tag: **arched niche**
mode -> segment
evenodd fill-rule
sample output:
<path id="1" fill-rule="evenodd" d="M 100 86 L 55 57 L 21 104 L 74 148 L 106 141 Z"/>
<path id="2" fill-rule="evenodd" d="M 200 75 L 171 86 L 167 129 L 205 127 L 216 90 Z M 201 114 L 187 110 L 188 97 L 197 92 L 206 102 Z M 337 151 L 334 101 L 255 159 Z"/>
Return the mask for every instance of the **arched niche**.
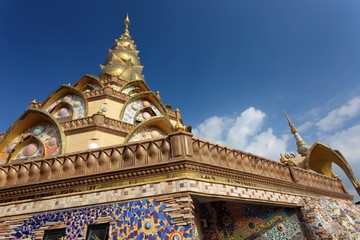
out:
<path id="1" fill-rule="evenodd" d="M 71 119 L 77 119 L 86 117 L 87 115 L 88 104 L 86 99 L 81 91 L 71 86 L 68 85 L 64 85 L 50 95 L 44 102 L 42 109 L 50 113 L 55 113 L 54 110 L 66 105 L 69 110 L 73 113 Z"/>
<path id="2" fill-rule="evenodd" d="M 126 94 L 132 97 L 133 96 L 139 93 L 146 92 L 150 91 L 150 90 L 146 84 L 142 81 L 141 80 L 138 80 L 130 82 L 123 86 L 123 87 L 121 90 L 121 92 Z"/>
<path id="3" fill-rule="evenodd" d="M 50 110 L 50 114 L 56 119 L 60 122 L 63 122 L 72 120 L 74 116 L 74 109 L 72 105 L 66 102 L 61 102 L 58 104 Z"/>
<path id="4" fill-rule="evenodd" d="M 0 144 L 0 155 L 4 161 L 9 162 L 19 156 L 22 150 L 27 146 L 34 143 L 38 152 L 33 156 L 31 149 L 34 150 L 35 146 L 30 146 L 25 158 L 36 156 L 40 156 L 40 149 L 42 149 L 42 156 L 46 157 L 59 155 L 65 152 L 64 140 L 65 136 L 59 123 L 48 113 L 42 110 L 36 109 L 29 109 L 13 124 L 5 134 Z"/>
<path id="5" fill-rule="evenodd" d="M 82 92 L 88 92 L 94 90 L 98 90 L 102 88 L 103 88 L 103 84 L 101 82 L 98 77 L 91 75 L 84 75 L 75 85 L 74 87 Z"/>
<path id="6" fill-rule="evenodd" d="M 46 156 L 44 144 L 37 138 L 31 135 L 29 135 L 24 139 L 17 144 L 15 146 L 11 152 L 8 157 L 8 160 L 19 159 L 27 159 L 37 157 L 41 157 Z"/>
<path id="7" fill-rule="evenodd" d="M 164 117 L 155 117 L 145 121 L 141 124 L 139 125 L 126 137 L 125 142 L 132 142 L 146 140 L 165 136 L 169 134 L 170 133 L 174 132 L 173 126 L 171 124 L 169 120 Z"/>
<path id="8" fill-rule="evenodd" d="M 152 92 L 145 92 L 136 95 L 128 100 L 122 110 L 120 114 L 120 120 L 135 125 L 140 123 L 142 121 L 138 122 L 136 118 L 136 117 L 146 109 L 151 109 L 151 111 L 155 114 L 150 116 L 150 117 L 159 116 L 163 116 L 167 118 L 168 117 L 165 109 L 161 103 L 157 98 Z M 143 119 L 146 120 L 148 119 Z"/>

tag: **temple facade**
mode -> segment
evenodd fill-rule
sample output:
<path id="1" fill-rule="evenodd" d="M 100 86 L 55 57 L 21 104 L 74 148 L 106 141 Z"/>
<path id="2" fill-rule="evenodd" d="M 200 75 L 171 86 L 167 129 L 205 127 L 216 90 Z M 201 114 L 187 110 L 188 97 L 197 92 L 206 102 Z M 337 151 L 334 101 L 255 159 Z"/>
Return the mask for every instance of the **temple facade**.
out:
<path id="1" fill-rule="evenodd" d="M 114 43 L 98 76 L 85 75 L 73 85 L 62 85 L 41 102 L 31 101 L 27 110 L 0 138 L 0 239 L 44 239 L 48 240 L 69 239 L 99 240 L 142 239 L 166 239 L 170 240 L 213 239 L 360 239 L 360 208 L 353 203 L 353 196 L 348 193 L 342 182 L 332 171 L 332 164 L 337 164 L 347 175 L 359 193 L 360 186 L 350 166 L 341 153 L 320 143 L 308 146 L 302 138 L 286 113 L 290 128 L 295 138 L 299 154 L 282 154 L 280 161 L 272 161 L 259 156 L 200 139 L 192 135 L 190 126 L 185 126 L 180 111 L 163 103 L 159 92 L 152 92 L 145 82 L 137 48 L 129 32 L 130 19 L 126 16 L 124 32 Z"/>

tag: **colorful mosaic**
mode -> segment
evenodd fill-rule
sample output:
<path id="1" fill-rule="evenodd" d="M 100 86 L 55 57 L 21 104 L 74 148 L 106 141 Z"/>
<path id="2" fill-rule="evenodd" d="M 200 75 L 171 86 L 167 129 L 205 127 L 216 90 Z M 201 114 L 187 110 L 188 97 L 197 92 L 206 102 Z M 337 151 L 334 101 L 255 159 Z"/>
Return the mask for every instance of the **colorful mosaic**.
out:
<path id="1" fill-rule="evenodd" d="M 60 154 L 62 145 L 60 133 L 56 125 L 49 123 L 45 122 L 45 123 L 38 124 L 30 128 L 16 137 L 12 141 L 6 148 L 4 151 L 5 154 L 10 155 L 13 151 L 17 152 L 16 156 L 10 157 L 13 159 L 21 159 L 34 157 L 39 156 L 55 156 Z M 23 145 L 24 140 L 26 144 L 24 147 Z M 21 147 L 21 149 L 17 149 L 17 146 Z M 30 141 L 26 142 L 26 140 L 27 139 Z"/>
<path id="2" fill-rule="evenodd" d="M 59 118 L 71 116 L 73 115 L 73 119 L 77 119 L 85 117 L 85 111 L 86 109 L 84 100 L 82 97 L 75 95 L 67 95 L 61 98 L 60 98 L 49 106 L 46 110 L 46 111 L 51 112 L 55 109 L 55 107 L 61 103 L 65 103 L 71 105 L 73 109 L 71 111 L 68 107 L 64 107 L 58 110 L 53 114 L 55 118 Z"/>
<path id="3" fill-rule="evenodd" d="M 139 99 L 130 103 L 126 106 L 122 120 L 123 121 L 131 124 L 135 124 L 142 121 L 150 118 L 153 116 L 162 116 L 161 112 L 158 109 L 158 108 L 147 100 L 143 99 Z"/>
<path id="4" fill-rule="evenodd" d="M 255 239 L 263 240 L 282 239 L 304 239 L 300 226 L 300 224 L 294 209 L 291 209 L 261 205 L 245 204 L 230 202 L 217 201 L 200 205 L 201 220 L 206 222 L 203 234 L 203 239 Z"/>
<path id="5" fill-rule="evenodd" d="M 110 239 L 116 240 L 127 239 L 134 239 L 138 240 L 145 239 L 153 240 L 157 239 L 172 240 L 189 240 L 193 237 L 191 225 L 176 226 L 166 211 L 166 205 L 153 200 L 142 200 L 129 202 L 95 206 L 84 208 L 64 211 L 50 212 L 33 216 L 27 220 L 20 226 L 15 229 L 14 237 L 17 240 L 29 238 L 30 239 L 36 239 L 35 231 L 46 226 L 62 223 L 66 225 L 66 229 L 64 239 L 67 240 L 84 237 L 84 229 L 86 225 L 95 224 L 100 217 L 110 216 L 115 221 L 110 224 Z"/>
<path id="6" fill-rule="evenodd" d="M 164 132 L 157 128 L 153 127 L 143 127 L 145 128 L 141 128 L 138 130 L 130 137 L 129 142 L 131 142 L 145 140 L 154 138 L 163 136 L 167 135 Z"/>
<path id="7" fill-rule="evenodd" d="M 315 220 L 312 226 L 316 229 L 322 229 L 325 231 L 335 239 L 351 239 L 356 240 L 360 239 L 360 209 L 350 202 L 343 200 L 331 199 L 323 196 L 315 208 Z"/>
<path id="8" fill-rule="evenodd" d="M 122 91 L 122 93 L 128 94 L 129 96 L 133 96 L 138 93 L 143 91 L 142 90 L 142 89 L 137 86 L 130 85 L 130 86 L 125 87 Z"/>

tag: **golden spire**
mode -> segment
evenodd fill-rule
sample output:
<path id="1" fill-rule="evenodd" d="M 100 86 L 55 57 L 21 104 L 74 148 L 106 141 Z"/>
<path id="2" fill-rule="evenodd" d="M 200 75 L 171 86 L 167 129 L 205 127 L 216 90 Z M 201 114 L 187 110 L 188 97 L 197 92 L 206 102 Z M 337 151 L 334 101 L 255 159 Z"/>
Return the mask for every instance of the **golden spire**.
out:
<path id="1" fill-rule="evenodd" d="M 119 38 L 115 40 L 115 42 L 109 52 L 104 65 L 100 65 L 101 69 L 100 76 L 107 74 L 119 77 L 123 80 L 127 81 L 140 80 L 144 80 L 143 76 L 141 73 L 143 66 L 141 66 L 140 60 L 138 56 L 138 52 L 135 44 L 130 35 L 129 28 L 130 24 L 130 20 L 127 14 L 124 23 L 125 27 L 123 32 Z"/>
<path id="2" fill-rule="evenodd" d="M 297 147 L 297 152 L 302 156 L 306 156 L 307 153 L 309 149 L 309 147 L 305 141 L 303 140 L 295 126 L 292 122 L 290 118 L 286 112 L 284 111 L 285 116 L 289 124 L 290 130 L 291 128 L 291 133 L 293 134 L 296 141 Z"/>

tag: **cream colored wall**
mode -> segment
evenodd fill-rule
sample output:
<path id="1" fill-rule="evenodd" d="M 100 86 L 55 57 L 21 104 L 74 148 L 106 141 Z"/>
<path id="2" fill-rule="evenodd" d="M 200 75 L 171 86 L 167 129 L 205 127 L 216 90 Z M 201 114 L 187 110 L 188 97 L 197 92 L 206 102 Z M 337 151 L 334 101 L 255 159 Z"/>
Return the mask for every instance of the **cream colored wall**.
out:
<path id="1" fill-rule="evenodd" d="M 105 107 L 107 109 L 105 113 L 104 111 L 103 113 L 107 118 L 111 118 L 116 120 L 120 120 L 120 114 L 121 110 L 124 105 L 123 104 L 112 100 L 106 99 L 100 99 L 102 100 L 90 101 L 88 103 L 88 116 L 91 116 L 96 113 L 100 110 Z"/>
<path id="2" fill-rule="evenodd" d="M 69 153 L 88 150 L 90 142 L 91 143 L 95 143 L 97 144 L 99 148 L 114 145 L 123 143 L 125 139 L 124 137 L 114 135 L 102 132 L 96 131 L 92 131 L 88 132 L 82 133 L 66 136 L 66 142 L 65 153 Z"/>

